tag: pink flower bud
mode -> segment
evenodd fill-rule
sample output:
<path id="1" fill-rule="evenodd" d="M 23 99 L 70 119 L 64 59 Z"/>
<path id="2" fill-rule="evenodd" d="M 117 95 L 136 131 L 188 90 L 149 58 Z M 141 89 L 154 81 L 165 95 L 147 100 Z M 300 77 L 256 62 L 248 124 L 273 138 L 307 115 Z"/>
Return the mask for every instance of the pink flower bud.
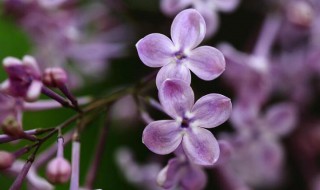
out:
<path id="1" fill-rule="evenodd" d="M 14 116 L 10 115 L 6 118 L 5 118 L 1 126 L 3 132 L 8 135 L 14 137 L 21 137 L 24 133 L 24 132 L 21 125 L 20 124 L 16 119 Z"/>
<path id="2" fill-rule="evenodd" d="M 68 79 L 67 74 L 63 69 L 58 67 L 53 67 L 55 68 L 47 68 L 44 73 L 42 79 L 44 84 L 50 87 L 59 87 L 66 84 L 64 83 L 66 83 Z"/>
<path id="3" fill-rule="evenodd" d="M 4 170 L 5 169 L 10 168 L 13 163 L 15 159 L 13 155 L 10 153 L 6 151 L 0 151 L 0 170 Z"/>
<path id="4" fill-rule="evenodd" d="M 315 15 L 314 11 L 311 5 L 306 2 L 302 1 L 293 1 L 295 2 L 290 2 L 287 8 L 287 17 L 289 20 L 289 21 L 298 26 L 304 27 L 308 27 L 311 25 Z"/>
<path id="5" fill-rule="evenodd" d="M 69 181 L 71 174 L 71 166 L 69 162 L 65 159 L 61 157 L 54 158 L 56 159 L 51 160 L 47 166 L 46 175 L 47 175 L 47 179 L 52 183 L 65 183 L 68 181 Z"/>

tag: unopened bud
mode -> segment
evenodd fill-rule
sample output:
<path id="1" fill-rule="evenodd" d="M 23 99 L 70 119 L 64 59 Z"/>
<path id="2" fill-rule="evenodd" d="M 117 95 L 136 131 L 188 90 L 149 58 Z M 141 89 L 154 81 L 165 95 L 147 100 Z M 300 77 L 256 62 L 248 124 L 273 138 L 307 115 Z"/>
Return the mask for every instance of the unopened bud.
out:
<path id="1" fill-rule="evenodd" d="M 61 157 L 54 158 L 56 159 L 51 160 L 47 166 L 46 172 L 47 178 L 50 182 L 55 184 L 58 183 L 65 183 L 69 181 L 71 174 L 71 166 L 69 162 L 65 159 Z"/>
<path id="2" fill-rule="evenodd" d="M 48 68 L 44 71 L 43 78 L 43 80 L 42 78 L 44 84 L 50 87 L 60 87 L 66 84 L 67 80 L 68 80 L 67 73 L 62 68 L 58 67 L 53 67 L 55 68 Z"/>
<path id="3" fill-rule="evenodd" d="M 22 131 L 22 126 L 20 124 L 16 119 L 14 116 L 11 115 L 4 119 L 4 120 L 1 127 L 2 127 L 3 133 L 4 133 L 10 136 L 15 137 L 17 138 L 22 136 L 24 133 L 23 129 Z"/>
<path id="4" fill-rule="evenodd" d="M 302 27 L 309 27 L 313 21 L 314 17 L 314 11 L 310 4 L 309 4 L 306 2 L 300 1 L 296 1 L 298 2 L 291 2 L 288 7 L 287 10 L 287 16 L 288 18 L 292 23 Z"/>
<path id="5" fill-rule="evenodd" d="M 13 163 L 15 159 L 13 155 L 13 154 L 10 153 L 6 151 L 0 151 L 0 170 L 4 170 L 5 169 L 10 168 Z"/>

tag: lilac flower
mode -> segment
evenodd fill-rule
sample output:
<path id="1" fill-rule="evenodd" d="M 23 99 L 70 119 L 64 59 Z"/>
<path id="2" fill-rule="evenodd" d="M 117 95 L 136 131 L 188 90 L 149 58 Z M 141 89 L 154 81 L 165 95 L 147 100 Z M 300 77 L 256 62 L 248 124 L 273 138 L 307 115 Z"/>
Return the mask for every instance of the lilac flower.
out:
<path id="1" fill-rule="evenodd" d="M 218 11 L 227 12 L 231 12 L 237 7 L 240 2 L 240 0 L 205 0 L 207 1 L 199 0 L 162 0 L 161 3 L 161 8 L 164 13 L 168 15 L 172 15 L 186 8 L 191 6 L 201 13 L 203 16 L 206 22 L 207 26 L 207 36 L 209 36 L 215 33 L 218 28 L 219 24 L 219 21 L 217 13 Z"/>
<path id="2" fill-rule="evenodd" d="M 131 183 L 135 185 L 140 189 L 157 190 L 163 190 L 156 182 L 157 174 L 160 172 L 161 168 L 160 164 L 156 162 L 149 162 L 143 165 L 136 162 L 133 154 L 129 149 L 125 148 L 120 148 L 116 153 L 116 161 L 125 178 Z"/>
<path id="3" fill-rule="evenodd" d="M 181 155 L 177 157 L 169 160 L 168 165 L 162 169 L 158 175 L 157 180 L 158 184 L 162 187 L 166 189 L 177 187 L 180 187 L 185 190 L 199 190 L 204 189 L 205 186 L 207 182 L 207 178 L 205 173 L 201 167 L 197 165 L 195 165 L 189 162 L 188 161 L 184 155 Z"/>
<path id="4" fill-rule="evenodd" d="M 227 120 L 231 112 L 231 104 L 230 99 L 222 95 L 213 93 L 202 97 L 194 104 L 194 94 L 190 86 L 184 81 L 173 79 L 167 79 L 162 85 L 159 91 L 159 99 L 166 113 L 171 116 L 174 120 L 165 120 L 155 121 L 149 124 L 145 129 L 143 133 L 143 143 L 152 151 L 158 154 L 168 154 L 177 149 L 180 144 L 181 144 L 186 155 L 193 163 L 201 165 L 211 165 L 215 163 L 219 156 L 219 147 L 217 141 L 212 134 L 212 133 L 204 128 L 212 128 L 221 124 Z"/>
<path id="5" fill-rule="evenodd" d="M 233 169 L 242 179 L 251 185 L 256 186 L 261 186 L 274 183 L 275 184 L 281 180 L 284 158 L 284 151 L 279 141 L 279 138 L 288 134 L 293 130 L 297 122 L 297 112 L 295 106 L 289 103 L 282 103 L 274 105 L 267 109 L 264 115 L 259 114 L 259 108 L 255 107 L 257 105 L 244 104 L 240 102 L 234 106 L 232 118 L 231 120 L 237 131 L 235 135 L 228 139 L 233 146 L 234 153 L 230 162 Z"/>
<path id="6" fill-rule="evenodd" d="M 159 89 L 163 81 L 168 78 L 179 79 L 186 81 L 189 85 L 191 82 L 191 77 L 190 70 L 200 78 L 204 80 L 212 80 L 218 77 L 225 69 L 225 62 L 224 57 L 220 51 L 210 46 L 203 46 L 196 48 L 204 38 L 206 31 L 206 26 L 203 17 L 194 9 L 189 9 L 183 11 L 176 16 L 171 27 L 171 35 L 172 41 L 167 37 L 161 34 L 157 33 L 150 34 L 138 41 L 136 47 L 140 58 L 144 64 L 150 67 L 162 67 L 157 75 L 156 82 L 158 89 Z"/>
<path id="7" fill-rule="evenodd" d="M 37 63 L 33 57 L 29 56 L 24 56 L 22 61 L 12 57 L 8 57 L 3 60 L 3 63 L 5 70 L 8 74 L 8 79 L 1 84 L 1 91 L 6 93 L 14 97 L 26 99 L 24 100 L 28 101 L 35 101 L 39 96 L 41 92 L 42 85 L 41 78 L 41 73 L 38 67 Z"/>

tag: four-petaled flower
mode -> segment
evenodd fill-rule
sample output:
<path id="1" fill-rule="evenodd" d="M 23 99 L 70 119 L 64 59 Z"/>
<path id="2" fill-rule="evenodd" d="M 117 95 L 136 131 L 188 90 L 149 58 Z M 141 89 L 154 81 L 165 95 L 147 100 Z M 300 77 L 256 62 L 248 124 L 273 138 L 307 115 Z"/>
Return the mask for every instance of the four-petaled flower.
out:
<path id="1" fill-rule="evenodd" d="M 36 60 L 31 56 L 24 56 L 22 61 L 13 57 L 8 57 L 3 60 L 3 65 L 5 70 L 8 74 L 8 79 L 4 81 L 1 85 L 1 91 L 10 95 L 17 98 L 22 98 L 28 101 L 35 101 L 39 96 L 41 92 L 42 86 L 41 77 L 41 73 L 37 64 Z"/>
<path id="2" fill-rule="evenodd" d="M 181 144 L 184 151 L 189 160 L 196 164 L 203 165 L 212 165 L 217 161 L 220 152 L 217 140 L 215 138 L 211 132 L 203 128 L 213 128 L 223 123 L 229 118 L 231 111 L 231 103 L 230 99 L 222 95 L 213 93 L 204 96 L 194 103 L 194 94 L 192 89 L 186 82 L 175 79 L 167 79 L 162 85 L 159 91 L 159 98 L 165 112 L 175 120 L 165 120 L 155 121 L 149 124 L 145 129 L 143 133 L 143 143 L 152 151 L 158 154 L 168 154 L 174 151 Z"/>
<path id="3" fill-rule="evenodd" d="M 225 60 L 223 54 L 215 48 L 208 46 L 203 46 L 196 48 L 204 38 L 206 31 L 206 25 L 202 15 L 194 9 L 187 9 L 178 14 L 173 21 L 171 28 L 171 34 L 172 42 L 169 38 L 162 34 L 156 33 L 150 34 L 140 40 L 136 45 L 138 52 L 140 58 L 145 65 L 152 67 L 162 67 L 159 72 L 156 79 L 156 83 L 158 90 L 163 82 L 164 81 L 169 78 L 182 80 L 189 84 L 191 83 L 191 75 L 190 70 L 200 78 L 204 80 L 212 80 L 218 77 L 225 69 Z"/>

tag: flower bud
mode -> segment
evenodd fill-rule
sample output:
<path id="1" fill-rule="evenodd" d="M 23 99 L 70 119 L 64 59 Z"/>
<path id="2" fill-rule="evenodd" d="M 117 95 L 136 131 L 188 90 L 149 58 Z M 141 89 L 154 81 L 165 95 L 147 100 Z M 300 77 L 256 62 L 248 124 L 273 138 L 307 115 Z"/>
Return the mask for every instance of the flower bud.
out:
<path id="1" fill-rule="evenodd" d="M 53 67 L 55 68 L 47 68 L 44 73 L 42 79 L 44 84 L 50 87 L 59 87 L 66 84 L 67 80 L 68 79 L 67 74 L 63 69 L 58 67 Z"/>
<path id="2" fill-rule="evenodd" d="M 17 138 L 22 136 L 24 132 L 22 129 L 22 127 L 19 122 L 18 122 L 14 116 L 10 115 L 6 118 L 5 118 L 1 126 L 2 129 L 4 133 L 8 135 L 13 137 L 17 137 Z"/>
<path id="3" fill-rule="evenodd" d="M 65 159 L 62 157 L 58 157 L 52 160 L 51 160 L 47 166 L 46 172 L 47 178 L 50 182 L 55 184 L 58 183 L 65 183 L 68 181 L 69 181 L 71 174 L 71 166 L 69 162 Z"/>
<path id="4" fill-rule="evenodd" d="M 296 2 L 292 2 L 288 5 L 287 12 L 287 16 L 288 18 L 292 23 L 302 27 L 309 27 L 311 24 L 314 18 L 314 10 L 313 10 L 311 5 L 306 2 L 302 1 L 298 1 Z"/>
<path id="5" fill-rule="evenodd" d="M 13 163 L 15 159 L 13 155 L 13 154 L 10 153 L 6 151 L 0 151 L 0 170 L 3 170 L 8 168 L 11 167 L 11 166 Z"/>

